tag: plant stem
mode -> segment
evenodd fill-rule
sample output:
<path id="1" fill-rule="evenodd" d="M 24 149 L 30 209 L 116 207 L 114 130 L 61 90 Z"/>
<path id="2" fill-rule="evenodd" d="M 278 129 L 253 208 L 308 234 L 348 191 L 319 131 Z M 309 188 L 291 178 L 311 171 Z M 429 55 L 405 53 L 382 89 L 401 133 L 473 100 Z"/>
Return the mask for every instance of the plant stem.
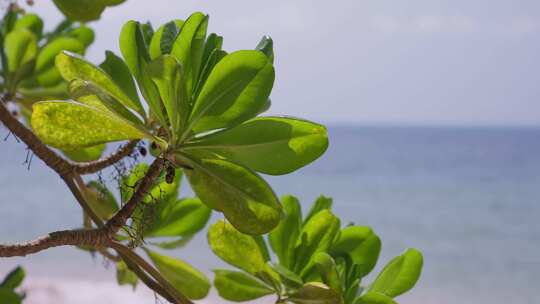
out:
<path id="1" fill-rule="evenodd" d="M 124 245 L 120 243 L 113 241 L 110 247 L 116 250 L 120 253 L 126 255 L 147 272 L 170 294 L 174 297 L 176 303 L 183 304 L 193 304 L 188 298 L 178 292 L 156 269 L 145 260 L 134 252 Z"/>

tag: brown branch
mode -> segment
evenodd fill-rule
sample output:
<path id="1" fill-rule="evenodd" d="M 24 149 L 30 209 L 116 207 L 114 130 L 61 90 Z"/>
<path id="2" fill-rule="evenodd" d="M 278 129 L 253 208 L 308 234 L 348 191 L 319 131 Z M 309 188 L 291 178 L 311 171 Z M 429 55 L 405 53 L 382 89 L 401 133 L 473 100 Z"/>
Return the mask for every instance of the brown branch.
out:
<path id="1" fill-rule="evenodd" d="M 174 304 L 176 301 L 172 296 L 168 294 L 166 290 L 154 280 L 145 272 L 133 261 L 127 256 L 117 251 L 119 256 L 123 259 L 129 269 L 136 274 L 139 279 L 149 288 L 157 293 L 165 299 Z"/>
<path id="2" fill-rule="evenodd" d="M 118 256 L 113 253 L 109 252 L 106 248 L 100 247 L 95 249 L 97 250 L 96 251 L 100 253 L 103 257 L 113 262 L 120 262 L 122 259 Z"/>
<path id="3" fill-rule="evenodd" d="M 116 152 L 102 159 L 90 162 L 82 163 L 71 163 L 74 172 L 82 175 L 95 173 L 114 164 L 119 161 L 125 157 L 130 155 L 138 144 L 140 140 L 129 140 L 128 143 L 119 148 Z"/>
<path id="4" fill-rule="evenodd" d="M 5 257 L 24 256 L 44 250 L 49 248 L 68 245 L 79 246 L 106 247 L 110 245 L 111 239 L 108 234 L 102 232 L 102 230 L 95 229 L 91 230 L 66 230 L 53 232 L 32 241 L 18 244 L 4 245 L 0 245 L 0 257 Z"/>
<path id="5" fill-rule="evenodd" d="M 164 159 L 160 157 L 154 160 L 143 178 L 139 180 L 137 189 L 126 204 L 103 226 L 101 221 L 86 202 L 84 197 L 71 178 L 64 181 L 68 185 L 83 208 L 88 214 L 96 217 L 96 224 L 102 226 L 102 228 L 81 230 L 70 230 L 54 232 L 46 236 L 30 242 L 12 245 L 0 245 L 0 257 L 7 256 L 22 256 L 40 251 L 52 247 L 64 245 L 77 245 L 81 246 L 88 245 L 95 247 L 102 245 L 102 240 L 111 240 L 116 233 L 126 222 L 131 216 L 137 206 L 144 198 L 154 184 L 162 169 L 165 163 Z M 12 254 L 8 250 L 13 250 Z"/>
<path id="6" fill-rule="evenodd" d="M 55 171 L 61 176 L 68 176 L 73 172 L 71 164 L 61 157 L 55 152 L 42 143 L 36 135 L 14 117 L 11 114 L 4 104 L 3 100 L 0 100 L 0 119 L 9 130 L 29 147 L 35 155 L 39 157 L 44 163 Z"/>
<path id="7" fill-rule="evenodd" d="M 115 249 L 119 254 L 125 255 L 128 257 L 153 277 L 174 299 L 173 303 L 186 304 L 192 304 L 192 302 L 186 297 L 180 293 L 152 266 L 148 262 L 131 250 L 126 246 L 120 243 L 113 241 L 111 244 L 111 248 Z"/>

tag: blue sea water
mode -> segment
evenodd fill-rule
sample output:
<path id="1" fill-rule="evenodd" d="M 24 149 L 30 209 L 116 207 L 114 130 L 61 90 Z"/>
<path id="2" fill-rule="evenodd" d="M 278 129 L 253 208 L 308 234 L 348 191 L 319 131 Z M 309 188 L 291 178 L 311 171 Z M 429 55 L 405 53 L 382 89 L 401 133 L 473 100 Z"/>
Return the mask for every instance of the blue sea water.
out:
<path id="1" fill-rule="evenodd" d="M 403 304 L 455 304 L 502 303 L 540 304 L 538 289 L 540 282 L 540 128 L 417 128 L 337 126 L 329 128 L 331 142 L 328 152 L 317 162 L 291 175 L 267 178 L 279 195 L 293 194 L 299 197 L 306 208 L 319 194 L 334 197 L 334 211 L 347 222 L 371 226 L 383 240 L 383 248 L 377 271 L 387 261 L 408 247 L 418 248 L 424 253 L 425 263 L 421 280 L 411 292 L 397 299 Z M 49 231 L 80 226 L 81 217 L 77 205 L 60 180 L 37 159 L 33 161 L 29 172 L 24 164 L 26 152 L 23 146 L 12 138 L 0 143 L 0 242 L 30 239 Z M 72 248 L 58 248 L 23 259 L 19 258 L 0 260 L 0 273 L 18 264 L 25 264 L 30 275 L 54 277 L 88 276 L 88 270 L 100 272 L 103 264 Z M 173 253 L 207 271 L 215 267 L 227 267 L 208 252 L 203 232 L 187 247 Z M 102 277 L 114 279 L 110 270 Z M 0 135 L 7 134 L 5 130 L 0 130 Z M 223 217 L 215 214 L 213 220 Z"/>

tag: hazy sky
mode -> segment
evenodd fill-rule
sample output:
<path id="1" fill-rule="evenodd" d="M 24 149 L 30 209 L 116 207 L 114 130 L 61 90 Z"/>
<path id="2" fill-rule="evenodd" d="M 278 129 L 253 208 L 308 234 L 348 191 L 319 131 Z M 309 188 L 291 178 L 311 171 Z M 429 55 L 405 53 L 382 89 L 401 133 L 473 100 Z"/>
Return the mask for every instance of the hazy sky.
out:
<path id="1" fill-rule="evenodd" d="M 100 21 L 92 25 L 96 30 L 98 39 L 87 55 L 94 61 L 102 61 L 104 48 L 118 51 L 117 37 L 121 26 L 127 19 L 150 20 L 155 26 L 174 18 L 185 18 L 196 9 L 210 14 L 209 31 L 222 33 L 226 50 L 253 48 L 263 34 L 270 34 L 275 40 L 277 79 L 272 95 L 273 103 L 271 114 L 290 114 L 324 122 L 372 124 L 376 123 L 434 125 L 540 125 L 540 1 L 498 0 L 347 0 L 323 1 L 315 0 L 261 1 L 219 0 L 210 1 L 194 0 L 129 0 L 124 4 L 107 10 Z M 50 1 L 39 0 L 33 10 L 59 21 L 60 15 Z"/>

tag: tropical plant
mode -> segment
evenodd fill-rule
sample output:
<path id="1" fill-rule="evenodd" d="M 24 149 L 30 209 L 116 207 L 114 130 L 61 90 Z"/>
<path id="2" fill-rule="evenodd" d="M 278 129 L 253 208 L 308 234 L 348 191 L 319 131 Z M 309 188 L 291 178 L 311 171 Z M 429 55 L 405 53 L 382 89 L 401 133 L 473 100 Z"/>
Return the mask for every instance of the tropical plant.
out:
<path id="1" fill-rule="evenodd" d="M 33 130 L 42 141 L 50 146 L 65 150 L 86 148 L 113 141 L 146 139 L 152 142 L 154 155 L 158 156 L 154 164 L 156 168 L 187 168 L 186 175 L 197 196 L 212 209 L 222 212 L 237 229 L 247 234 L 260 234 L 270 231 L 279 221 L 281 208 L 278 199 L 270 187 L 255 171 L 276 175 L 290 173 L 312 162 L 324 152 L 328 144 L 325 127 L 309 121 L 288 117 L 255 117 L 269 107 L 269 97 L 274 79 L 272 43 L 269 37 L 262 38 L 262 49 L 237 51 L 229 54 L 221 49 L 222 38 L 215 34 L 206 35 L 208 16 L 195 12 L 186 21 L 176 20 L 163 25 L 154 33 L 149 25 L 131 21 L 124 25 L 120 38 L 120 48 L 125 61 L 110 51 L 106 51 L 106 60 L 98 67 L 75 54 L 65 51 L 56 56 L 56 66 L 65 80 L 69 82 L 68 90 L 73 100 L 39 102 L 33 105 L 32 122 Z M 136 88 L 140 90 L 148 109 L 143 106 Z"/>
<path id="2" fill-rule="evenodd" d="M 0 106 L 0 121 L 64 181 L 84 211 L 83 229 L 57 231 L 31 242 L 12 245 L 0 245 L 0 257 L 19 256 L 38 252 L 55 246 L 74 245 L 101 255 L 117 264 L 117 276 L 119 283 L 135 284 L 135 276 L 155 292 L 174 303 L 188 303 L 207 294 L 209 286 L 206 277 L 186 263 L 151 251 L 148 246 L 173 247 L 181 245 L 193 234 L 204 227 L 211 209 L 221 212 L 237 230 L 250 235 L 259 235 L 276 228 L 282 214 L 281 205 L 273 190 L 257 172 L 274 175 L 288 174 L 312 162 L 326 150 L 328 143 L 325 126 L 304 120 L 288 117 L 259 117 L 270 105 L 269 97 L 274 79 L 272 39 L 264 37 L 254 50 L 244 50 L 228 53 L 222 49 L 223 38 L 216 34 L 207 35 L 208 16 L 197 12 L 185 20 L 174 20 L 163 25 L 154 32 L 151 25 L 130 21 L 125 24 L 120 34 L 120 48 L 123 58 L 107 50 L 105 61 L 97 67 L 74 52 L 64 51 L 55 56 L 55 69 L 67 84 L 68 100 L 44 100 L 31 103 L 31 132 L 8 111 L 7 105 L 21 106 L 25 86 L 15 78 L 22 86 L 7 85 Z M 115 196 L 98 181 L 84 182 L 82 176 L 98 172 L 133 154 L 142 141 L 147 141 L 154 159 L 149 166 L 137 166 L 128 177 L 121 177 L 120 205 L 115 202 Z M 130 141 L 106 158 L 86 157 L 82 163 L 74 157 L 69 161 L 57 154 L 51 147 L 66 151 L 102 150 L 103 144 L 125 140 Z M 185 174 L 198 199 L 176 200 L 181 171 Z M 152 241 L 145 245 L 144 238 L 173 237 L 172 241 Z M 148 262 L 137 253 L 136 248 L 143 248 L 154 264 Z M 26 55 L 17 60 L 17 72 L 26 62 Z M 140 146 L 140 154 L 145 155 L 147 150 Z"/>
<path id="3" fill-rule="evenodd" d="M 303 217 L 299 200 L 292 196 L 286 196 L 281 199 L 284 209 L 284 216 L 278 226 L 268 234 L 268 240 L 273 253 L 278 259 L 278 263 L 272 263 L 268 247 L 263 237 L 242 234 L 231 225 L 224 221 L 220 221 L 212 225 L 208 233 L 208 241 L 214 253 L 227 263 L 240 269 L 240 271 L 219 269 L 215 270 L 214 284 L 222 298 L 233 301 L 243 301 L 252 300 L 269 295 L 276 295 L 276 303 L 364 304 L 391 304 L 396 303 L 393 298 L 402 294 L 411 289 L 416 283 L 420 275 L 423 262 L 422 254 L 417 249 L 408 249 L 401 255 L 391 260 L 370 284 L 364 284 L 363 280 L 376 266 L 382 242 L 370 227 L 353 225 L 341 227 L 339 218 L 331 212 L 332 200 L 323 196 L 317 199 L 305 217 Z"/>
<path id="4" fill-rule="evenodd" d="M 14 269 L 8 273 L 0 284 L 0 303 L 13 304 L 20 304 L 25 297 L 24 293 L 17 292 L 16 289 L 21 285 L 23 281 L 25 276 L 25 272 L 23 268 L 19 266 Z"/>

